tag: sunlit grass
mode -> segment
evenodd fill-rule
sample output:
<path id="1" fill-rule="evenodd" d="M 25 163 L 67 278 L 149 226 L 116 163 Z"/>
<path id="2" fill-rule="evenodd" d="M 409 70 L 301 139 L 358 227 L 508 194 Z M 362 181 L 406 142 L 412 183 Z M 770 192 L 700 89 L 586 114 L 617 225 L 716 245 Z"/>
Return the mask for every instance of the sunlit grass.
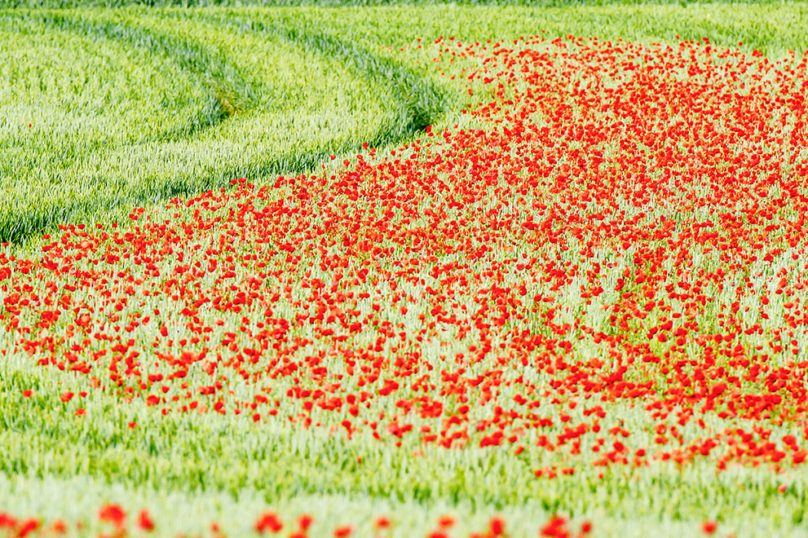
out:
<path id="1" fill-rule="evenodd" d="M 0 12 L 0 53 L 14 60 L 0 65 L 0 238 L 15 242 L 3 251 L 32 259 L 62 234 L 55 226 L 83 222 L 107 227 L 118 220 L 121 235 L 146 222 L 194 223 L 193 210 L 167 200 L 225 186 L 237 176 L 273 191 L 262 203 L 292 202 L 301 193 L 276 181 L 278 174 L 318 173 L 324 185 L 334 180 L 343 157 L 373 159 L 362 143 L 378 148 L 377 155 L 426 136 L 423 129 L 475 125 L 460 110 L 490 97 L 482 85 L 468 96 L 460 79 L 470 60 L 433 62 L 434 40 L 474 42 L 544 33 L 549 39 L 570 34 L 648 43 L 707 38 L 715 44 L 761 50 L 774 59 L 808 47 L 808 38 L 792 23 L 808 10 L 802 5 L 778 5 L 604 6 L 557 9 L 458 7 L 144 9 Z M 458 514 L 458 534 L 484 530 L 492 513 L 504 514 L 512 536 L 533 536 L 550 515 L 561 513 L 595 521 L 596 536 L 695 536 L 702 521 L 720 518 L 722 536 L 800 536 L 804 531 L 806 476 L 801 467 L 774 474 L 765 466 L 717 472 L 711 461 L 681 467 L 671 461 L 648 468 L 589 468 L 550 480 L 536 480 L 536 468 L 566 466 L 568 453 L 531 451 L 516 455 L 511 444 L 481 449 L 477 433 L 465 447 L 447 450 L 421 444 L 415 436 L 376 442 L 367 428 L 349 438 L 340 425 L 350 414 L 315 409 L 308 415 L 320 428 L 305 429 L 288 421 L 304 404 L 284 396 L 294 385 L 316 391 L 322 381 L 279 379 L 269 400 L 282 399 L 283 413 L 253 423 L 247 410 L 236 416 L 231 409 L 254 399 L 258 388 L 235 376 L 222 398 L 229 413 L 161 414 L 167 404 L 147 405 L 144 395 L 158 392 L 158 382 L 142 390 L 143 397 L 99 385 L 106 382 L 35 366 L 21 339 L 38 335 L 4 332 L 0 338 L 0 508 L 18 514 L 91 520 L 100 504 L 115 501 L 132 508 L 149 507 L 164 533 L 204 533 L 215 520 L 234 536 L 249 535 L 259 511 L 270 506 L 291 520 L 302 513 L 317 512 L 316 535 L 329 535 L 336 524 L 359 523 L 358 535 L 372 535 L 371 518 L 388 513 L 397 523 L 393 536 L 425 535 L 443 513 Z M 273 316 L 293 319 L 307 294 L 292 285 L 295 278 L 320 278 L 330 286 L 333 268 L 289 264 L 285 277 L 267 276 L 260 286 L 279 290 Z M 425 382 L 439 387 L 443 374 L 460 366 L 450 358 L 476 344 L 475 334 L 447 333 L 419 348 L 429 366 Z M 601 304 L 581 297 L 582 277 L 567 284 L 555 322 L 572 325 L 579 319 L 604 334 L 615 330 Z M 187 271 L 212 245 L 228 243 L 239 257 L 265 247 L 261 237 L 235 238 L 222 231 L 184 242 L 186 258 L 163 263 L 165 285 L 176 269 Z M 421 299 L 426 286 L 438 287 L 439 277 L 425 274 L 397 286 L 410 310 L 390 309 L 382 318 L 403 331 L 430 314 L 430 303 Z M 580 262 L 580 274 L 601 265 L 610 288 L 600 297 L 603 304 L 615 300 L 614 283 L 633 265 L 629 254 L 619 259 L 606 249 L 581 260 L 575 243 L 561 261 Z M 216 313 L 209 309 L 199 315 L 216 346 L 243 325 L 251 327 L 265 319 L 262 311 Z M 294 327 L 289 334 L 304 341 L 294 358 L 326 352 L 323 363 L 334 377 L 348 372 L 336 349 L 323 349 L 313 326 Z M 788 249 L 772 263 L 758 261 L 745 269 L 756 288 L 768 285 L 781 268 L 804 271 L 804 261 L 790 261 Z M 598 402 L 608 413 L 602 429 L 643 422 L 642 404 Z M 697 320 L 702 328 L 719 330 L 720 305 L 732 302 L 739 281 L 723 288 L 704 286 L 715 301 Z M 119 315 L 174 310 L 183 306 L 168 292 L 133 299 Z M 489 417 L 497 405 L 520 394 L 517 385 L 502 388 L 492 400 L 472 405 L 471 418 Z M 153 351 L 167 353 L 196 333 L 178 323 Z M 395 398 L 373 403 L 375 412 L 398 413 L 397 400 L 419 397 L 406 385 Z M 631 445 L 649 446 L 656 435 L 650 426 L 632 428 Z M 519 326 L 536 334 L 552 335 L 537 315 L 526 315 Z M 704 416 L 711 432 L 753 423 Z M 602 348 L 573 343 L 576 356 L 609 360 Z M 746 296 L 748 325 L 760 319 L 768 337 L 777 322 L 763 319 Z M 155 323 L 132 334 L 140 346 L 150 344 L 160 329 Z M 363 349 L 377 342 L 371 324 L 350 342 Z M 197 363 L 186 374 L 191 390 L 210 378 Z M 361 289 L 376 298 L 394 294 L 391 287 L 368 281 Z M 495 356 L 467 366 L 474 375 L 498 369 Z M 233 292 L 249 289 L 251 273 L 237 266 Z M 693 249 L 699 265 L 720 266 L 716 252 Z M 773 321 L 782 317 L 785 299 L 776 295 L 765 311 Z M 794 424 L 773 426 L 772 438 L 802 433 Z M 372 300 L 358 300 L 354 308 L 363 317 L 373 317 Z M 378 350 L 391 365 L 397 357 L 392 339 Z M 553 376 L 529 371 L 524 376 L 544 388 Z M 680 431 L 688 443 L 704 434 L 691 423 Z M 765 341 L 755 333 L 737 337 L 749 349 Z M 375 270 L 396 270 L 397 260 L 371 260 Z M 518 442 L 533 447 L 544 430 L 531 430 Z M 307 225 L 328 227 L 334 214 L 318 214 Z M 104 309 L 107 304 L 88 289 L 80 299 Z M 68 309 L 52 330 L 56 335 L 74 320 Z M 464 263 L 464 256 L 438 253 L 440 264 Z M 74 504 L 53 501 L 69 490 L 81 491 Z M 553 419 L 557 407 L 538 407 L 536 417 Z M 433 222 L 422 215 L 409 224 L 428 230 Z M 209 290 L 219 285 L 212 273 L 198 282 Z M 479 203 L 480 215 L 498 210 L 493 201 Z M 648 204 L 649 219 L 666 214 L 666 209 Z M 635 365 L 626 378 L 642 380 L 647 373 Z M 519 286 L 519 273 L 513 272 L 500 284 Z M 546 283 L 534 285 L 527 294 L 550 293 Z M 135 222 L 129 219 L 133 205 L 146 208 Z M 574 421 L 583 421 L 583 406 L 568 412 Z M 59 394 L 88 392 L 63 404 Z M 408 201 L 421 211 L 432 206 L 416 198 Z M 100 340 L 86 346 L 93 353 L 107 346 Z M 662 322 L 657 311 L 646 319 L 648 326 Z M 168 397 L 185 393 L 174 380 Z M 412 419 L 415 429 L 437 421 Z M 627 219 L 640 212 L 626 202 Z M 144 371 L 151 372 L 150 357 L 142 357 Z M 112 333 L 113 321 L 96 329 Z M 464 216 L 450 209 L 446 220 Z M 86 532 L 104 529 L 94 521 Z M 197 351 L 209 341 L 188 345 Z M 498 250 L 498 262 L 511 256 Z M 777 357 L 772 368 L 788 364 Z M 131 273 L 143 278 L 141 265 Z"/>

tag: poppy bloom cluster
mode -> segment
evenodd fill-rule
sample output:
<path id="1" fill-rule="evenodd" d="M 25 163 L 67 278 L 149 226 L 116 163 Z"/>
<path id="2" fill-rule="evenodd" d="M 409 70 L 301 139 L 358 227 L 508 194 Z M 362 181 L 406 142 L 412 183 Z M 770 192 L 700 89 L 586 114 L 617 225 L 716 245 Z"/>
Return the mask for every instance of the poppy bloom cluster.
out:
<path id="1" fill-rule="evenodd" d="M 355 535 L 355 526 L 348 524 L 338 525 L 329 532 L 314 527 L 315 518 L 308 514 L 302 514 L 294 518 L 285 517 L 268 510 L 257 518 L 252 530 L 258 536 L 288 536 L 292 538 L 307 538 L 313 531 L 319 536 L 332 536 L 336 538 L 345 538 Z M 81 535 L 90 535 L 87 524 L 80 522 L 71 524 L 62 519 L 47 521 L 37 518 L 19 519 L 5 512 L 0 512 L 0 535 L 18 538 L 24 537 L 63 536 L 76 532 Z M 103 531 L 97 537 L 110 536 L 123 537 L 133 535 L 149 535 L 158 530 L 148 510 L 140 510 L 130 522 L 126 510 L 120 505 L 112 503 L 101 507 L 98 512 L 98 521 L 113 531 L 112 536 Z M 451 516 L 440 516 L 432 529 L 424 538 L 447 538 L 451 536 L 466 536 L 470 538 L 497 538 L 506 536 L 506 522 L 499 516 L 491 518 L 486 528 L 479 532 L 457 533 L 457 528 L 461 523 Z M 560 516 L 555 516 L 539 527 L 539 536 L 551 538 L 586 538 L 592 532 L 593 524 L 587 520 L 577 525 Z M 374 536 L 389 536 L 395 526 L 395 522 L 385 516 L 377 516 L 372 523 Z M 228 535 L 218 522 L 212 522 L 210 526 L 210 536 L 223 538 Z"/>
<path id="2" fill-rule="evenodd" d="M 63 519 L 55 519 L 51 521 L 45 521 L 41 518 L 31 517 L 20 519 L 4 512 L 0 512 L 0 533 L 6 536 L 20 538 L 27 536 L 65 536 L 74 532 L 87 535 L 85 523 L 81 521 L 71 525 Z M 125 536 L 131 531 L 150 533 L 155 530 L 155 523 L 147 510 L 141 510 L 129 521 L 127 512 L 118 504 L 111 503 L 101 507 L 98 511 L 97 517 L 99 522 L 106 525 L 114 531 L 113 535 L 119 537 Z M 100 533 L 99 537 L 111 535 Z"/>
<path id="3" fill-rule="evenodd" d="M 358 437 L 393 447 L 504 450 L 535 464 L 535 477 L 549 479 L 588 468 L 710 461 L 717 467 L 770 465 L 775 471 L 804 464 L 808 454 L 805 260 L 808 159 L 806 151 L 806 58 L 792 54 L 780 62 L 703 42 L 646 45 L 569 37 L 550 41 L 539 37 L 507 43 L 467 44 L 445 39 L 433 44 L 437 65 L 458 62 L 475 104 L 468 105 L 466 127 L 425 132 L 418 140 L 383 154 L 372 149 L 314 174 L 279 178 L 259 188 L 245 179 L 188 200 L 172 200 L 164 212 L 135 208 L 125 226 L 63 225 L 33 260 L 0 253 L 4 355 L 20 355 L 124 401 L 143 401 L 157 413 L 217 414 L 296 428 L 326 428 L 350 442 Z M 90 415 L 72 393 L 56 395 L 82 418 Z"/>

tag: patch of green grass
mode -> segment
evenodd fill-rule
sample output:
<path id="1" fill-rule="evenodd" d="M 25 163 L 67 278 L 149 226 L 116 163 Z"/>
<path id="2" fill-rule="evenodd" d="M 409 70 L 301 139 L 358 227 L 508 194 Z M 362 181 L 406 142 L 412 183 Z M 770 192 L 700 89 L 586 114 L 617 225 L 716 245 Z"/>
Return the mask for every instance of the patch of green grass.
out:
<path id="1" fill-rule="evenodd" d="M 244 6 L 269 7 L 307 7 L 328 8 L 349 6 L 360 7 L 376 7 L 403 6 L 423 8 L 445 5 L 458 5 L 464 7 L 488 6 L 497 7 L 520 7 L 541 8 L 560 7 L 565 8 L 585 6 L 594 7 L 614 5 L 626 6 L 649 5 L 672 5 L 683 7 L 693 5 L 722 3 L 750 5 L 761 5 L 779 3 L 771 0 L 654 0 L 650 2 L 642 0 L 463 0 L 0 0 L 0 8 L 43 8 L 56 9 L 93 7 L 98 8 L 117 8 L 131 6 L 199 8 L 206 7 L 239 7 Z"/>
<path id="2" fill-rule="evenodd" d="M 358 149 L 364 141 L 383 146 L 398 140 L 433 122 L 446 106 L 441 92 L 401 67 L 331 38 L 263 26 L 260 30 L 211 24 L 185 14 L 161 16 L 132 12 L 91 12 L 50 14 L 42 18 L 35 12 L 8 17 L 19 25 L 43 19 L 42 27 L 61 33 L 69 31 L 173 59 L 173 68 L 180 76 L 165 75 L 164 95 L 189 94 L 178 82 L 188 77 L 208 93 L 206 121 L 174 129 L 174 136 L 142 137 L 143 127 L 114 116 L 96 118 L 102 132 L 122 132 L 118 139 L 101 135 L 100 142 L 90 143 L 78 135 L 68 153 L 50 144 L 31 147 L 27 141 L 35 135 L 23 130 L 23 138 L 8 139 L 6 149 L 10 155 L 37 156 L 36 181 L 14 161 L 9 161 L 0 198 L 7 209 L 0 216 L 0 240 L 20 242 L 65 221 L 124 220 L 129 208 L 221 186 L 237 176 L 262 177 L 311 169 L 330 155 Z M 26 125 L 26 119 L 18 114 L 7 117 L 7 124 Z M 42 117 L 39 128 L 46 133 L 54 126 Z M 18 63 L 17 70 L 37 69 L 33 64 Z"/>

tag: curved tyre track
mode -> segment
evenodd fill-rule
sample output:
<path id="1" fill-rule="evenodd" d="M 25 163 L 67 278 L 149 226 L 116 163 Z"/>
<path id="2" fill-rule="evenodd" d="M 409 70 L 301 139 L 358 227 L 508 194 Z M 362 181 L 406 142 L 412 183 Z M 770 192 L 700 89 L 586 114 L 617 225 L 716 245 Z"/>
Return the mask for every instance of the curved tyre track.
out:
<path id="1" fill-rule="evenodd" d="M 23 210 L 12 209 L 0 216 L 0 242 L 25 242 L 61 223 L 122 218 L 132 206 L 147 205 L 225 185 L 236 176 L 264 177 L 287 173 L 303 173 L 327 159 L 330 154 L 357 151 L 364 141 L 375 147 L 398 143 L 437 121 L 449 106 L 448 95 L 429 80 L 389 60 L 378 57 L 360 47 L 320 32 L 285 24 L 273 24 L 236 17 L 182 16 L 184 23 L 215 25 L 247 36 L 256 35 L 284 42 L 306 54 L 338 62 L 370 88 L 384 88 L 371 95 L 380 102 L 382 118 L 368 118 L 364 109 L 348 110 L 356 125 L 368 125 L 370 119 L 378 120 L 375 128 L 358 137 L 345 122 L 333 120 L 344 110 L 319 111 L 306 120 L 307 109 L 270 117 L 260 115 L 266 106 L 260 96 L 273 88 L 255 80 L 220 49 L 192 38 L 180 38 L 161 30 L 161 24 L 171 24 L 176 12 L 128 11 L 66 11 L 35 13 L 31 16 L 46 25 L 95 39 L 110 40 L 171 59 L 184 76 L 202 82 L 211 96 L 191 123 L 155 137 L 148 137 L 110 148 L 95 148 L 78 158 L 54 180 L 58 192 L 37 196 L 37 203 L 23 204 Z M 237 131 L 269 119 L 290 126 L 291 137 L 287 143 L 268 150 L 263 140 L 239 140 Z M 308 128 L 299 119 L 319 125 L 328 132 L 303 136 Z M 169 163 L 166 173 L 161 173 L 160 162 Z M 224 152 L 217 162 L 216 152 Z M 241 152 L 248 157 L 233 157 Z"/>

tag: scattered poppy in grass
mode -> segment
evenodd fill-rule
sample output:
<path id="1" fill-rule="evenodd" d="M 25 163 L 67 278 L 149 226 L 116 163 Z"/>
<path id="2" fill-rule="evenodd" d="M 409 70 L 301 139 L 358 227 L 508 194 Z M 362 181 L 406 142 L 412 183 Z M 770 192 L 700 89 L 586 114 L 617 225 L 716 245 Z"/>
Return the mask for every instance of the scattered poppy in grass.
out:
<path id="1" fill-rule="evenodd" d="M 40 528 L 40 523 L 37 519 L 31 518 L 21 522 L 18 526 L 16 530 L 16 534 L 17 538 L 24 538 L 34 532 Z"/>
<path id="2" fill-rule="evenodd" d="M 258 533 L 262 534 L 268 531 L 272 533 L 280 532 L 283 528 L 283 525 L 278 515 L 272 512 L 266 512 L 257 521 L 254 528 Z"/>
<path id="3" fill-rule="evenodd" d="M 55 534 L 66 534 L 68 531 L 68 526 L 65 521 L 61 519 L 57 519 L 51 523 L 50 527 Z"/>
<path id="4" fill-rule="evenodd" d="M 353 532 L 353 527 L 349 525 L 343 525 L 335 528 L 333 534 L 335 538 L 344 538 L 351 535 Z"/>
<path id="5" fill-rule="evenodd" d="M 491 536 L 496 537 L 503 536 L 505 532 L 505 523 L 500 517 L 492 518 L 489 524 Z"/>
<path id="6" fill-rule="evenodd" d="M 715 533 L 718 527 L 717 522 L 711 520 L 709 521 L 705 521 L 702 525 L 702 530 L 704 534 L 711 535 Z"/>
<path id="7" fill-rule="evenodd" d="M 17 519 L 9 514 L 4 512 L 0 512 L 0 528 L 11 528 L 16 527 L 17 523 Z"/>
<path id="8" fill-rule="evenodd" d="M 107 504 L 100 509 L 98 513 L 98 518 L 102 521 L 110 523 L 119 528 L 123 528 L 125 525 L 126 517 L 126 513 L 120 505 L 114 504 Z"/>
<path id="9" fill-rule="evenodd" d="M 307 514 L 302 514 L 298 519 L 298 524 L 301 531 L 307 531 L 313 522 L 313 517 Z"/>
<path id="10" fill-rule="evenodd" d="M 155 524 L 148 511 L 144 509 L 139 512 L 137 522 L 137 526 L 142 530 L 147 531 L 151 531 L 155 529 Z"/>
<path id="11" fill-rule="evenodd" d="M 540 528 L 540 535 L 549 538 L 570 538 L 570 531 L 568 530 L 566 517 L 554 516 L 544 525 Z"/>

